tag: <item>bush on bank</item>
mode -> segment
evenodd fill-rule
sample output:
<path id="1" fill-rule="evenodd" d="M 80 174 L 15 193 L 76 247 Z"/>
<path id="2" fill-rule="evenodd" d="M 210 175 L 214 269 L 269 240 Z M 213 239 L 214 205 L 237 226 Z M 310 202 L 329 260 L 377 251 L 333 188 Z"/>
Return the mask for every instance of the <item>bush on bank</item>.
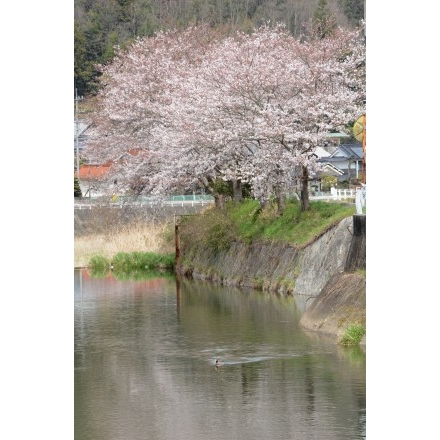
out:
<path id="1" fill-rule="evenodd" d="M 342 345 L 349 346 L 354 345 L 358 345 L 362 339 L 362 338 L 366 332 L 365 326 L 361 324 L 353 324 L 348 326 L 338 342 Z"/>
<path id="2" fill-rule="evenodd" d="M 114 256 L 111 263 L 114 271 L 123 271 L 141 269 L 154 269 L 158 268 L 167 269 L 174 269 L 175 257 L 174 253 L 163 255 L 151 252 L 134 252 L 130 253 L 120 252 Z"/>
<path id="3" fill-rule="evenodd" d="M 88 267 L 92 270 L 99 272 L 108 271 L 111 265 L 110 261 L 105 257 L 100 255 L 97 255 L 92 257 L 89 263 Z"/>
<path id="4" fill-rule="evenodd" d="M 134 271 L 141 271 L 159 269 L 170 270 L 174 269 L 175 259 L 174 253 L 168 254 L 159 254 L 151 252 L 134 252 L 130 253 L 122 252 L 118 252 L 111 260 L 105 257 L 98 255 L 91 258 L 89 265 L 89 267 L 92 271 L 99 272 L 107 271 L 111 269 L 116 273 L 126 273 Z"/>

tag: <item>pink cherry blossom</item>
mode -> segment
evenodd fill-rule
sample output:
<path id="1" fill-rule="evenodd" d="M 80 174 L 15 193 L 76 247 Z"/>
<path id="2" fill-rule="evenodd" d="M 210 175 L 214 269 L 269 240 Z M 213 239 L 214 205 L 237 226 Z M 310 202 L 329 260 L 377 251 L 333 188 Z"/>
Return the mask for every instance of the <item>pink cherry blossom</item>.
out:
<path id="1" fill-rule="evenodd" d="M 87 153 L 90 160 L 113 161 L 125 152 L 135 149 L 142 152 L 125 161 L 118 161 L 112 168 L 112 178 L 117 174 L 119 188 L 154 195 L 162 195 L 181 190 L 211 189 L 210 183 L 219 178 L 239 184 L 250 183 L 254 197 L 261 201 L 291 193 L 300 181 L 304 189 L 308 178 L 320 170 L 312 151 L 323 143 L 330 130 L 348 131 L 347 126 L 365 112 L 365 43 L 362 29 L 350 30 L 338 29 L 329 37 L 322 39 L 309 35 L 297 40 L 280 25 L 274 27 L 264 26 L 249 34 L 239 33 L 224 35 L 206 26 L 192 27 L 185 30 L 161 32 L 150 38 L 139 39 L 128 49 L 120 52 L 111 64 L 102 67 L 103 89 L 99 96 L 100 106 L 95 116 L 94 135 L 89 144 Z"/>

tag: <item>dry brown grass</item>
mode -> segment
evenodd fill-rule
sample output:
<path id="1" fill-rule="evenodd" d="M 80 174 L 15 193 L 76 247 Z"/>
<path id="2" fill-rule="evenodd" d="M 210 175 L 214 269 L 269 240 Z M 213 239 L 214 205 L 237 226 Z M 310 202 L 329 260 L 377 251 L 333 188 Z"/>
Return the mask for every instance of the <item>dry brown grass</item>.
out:
<path id="1" fill-rule="evenodd" d="M 74 238 L 74 267 L 80 267 L 87 266 L 92 256 L 99 255 L 106 257 L 110 259 L 119 252 L 152 252 L 165 254 L 174 252 L 174 228 L 172 223 L 135 223 L 107 234 L 95 234 L 84 236 Z"/>

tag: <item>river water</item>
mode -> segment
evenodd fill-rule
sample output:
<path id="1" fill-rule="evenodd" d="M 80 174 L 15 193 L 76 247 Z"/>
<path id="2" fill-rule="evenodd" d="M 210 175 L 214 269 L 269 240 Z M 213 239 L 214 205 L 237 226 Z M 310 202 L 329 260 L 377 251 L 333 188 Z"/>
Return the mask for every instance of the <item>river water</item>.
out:
<path id="1" fill-rule="evenodd" d="M 86 269 L 74 269 L 75 324 L 74 341 L 74 440 L 277 440 L 292 439 L 353 440 L 366 438 L 366 354 L 359 348 L 344 348 L 317 334 L 305 332 L 298 324 L 304 308 L 299 298 L 214 286 L 208 283 L 185 280 L 176 281 L 173 275 L 139 280 L 119 280 L 110 275 L 102 278 L 92 277 Z M 223 364 L 215 367 L 216 358 Z"/>

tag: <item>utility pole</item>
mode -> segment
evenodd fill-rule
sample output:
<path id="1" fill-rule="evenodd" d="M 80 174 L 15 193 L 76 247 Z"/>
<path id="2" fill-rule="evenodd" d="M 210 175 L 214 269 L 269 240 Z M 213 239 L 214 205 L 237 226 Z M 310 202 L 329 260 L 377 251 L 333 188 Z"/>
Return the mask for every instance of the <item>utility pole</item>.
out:
<path id="1" fill-rule="evenodd" d="M 362 176 L 362 181 L 365 185 L 366 183 L 366 114 L 364 114 L 362 118 L 363 129 L 362 136 L 362 141 L 363 157 Z"/>
<path id="2" fill-rule="evenodd" d="M 76 87 L 75 90 L 75 116 L 74 114 L 75 122 L 75 139 L 76 161 L 76 167 L 78 183 L 80 181 L 79 174 L 79 131 L 78 110 L 78 102 L 83 100 L 83 96 L 78 96 Z"/>

